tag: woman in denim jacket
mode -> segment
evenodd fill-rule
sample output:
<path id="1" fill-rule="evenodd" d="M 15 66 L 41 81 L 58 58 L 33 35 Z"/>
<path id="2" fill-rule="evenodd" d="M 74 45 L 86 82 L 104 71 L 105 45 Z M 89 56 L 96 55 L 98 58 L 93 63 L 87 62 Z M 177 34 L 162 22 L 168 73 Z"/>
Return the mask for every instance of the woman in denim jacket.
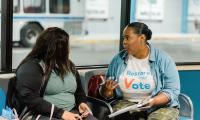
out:
<path id="1" fill-rule="evenodd" d="M 113 104 L 114 111 L 118 110 L 145 100 L 147 103 L 142 106 L 143 109 L 136 111 L 130 111 L 124 114 L 119 115 L 116 119 L 122 120 L 124 119 L 128 120 L 137 119 L 160 120 L 178 120 L 179 109 L 178 96 L 180 92 L 180 82 L 178 72 L 175 64 L 168 54 L 162 51 L 151 46 L 147 41 L 151 39 L 152 33 L 146 24 L 138 22 L 134 22 L 127 25 L 123 32 L 123 38 L 124 36 L 123 45 L 124 49 L 114 57 L 109 66 L 106 75 L 106 79 L 105 84 L 102 85 L 100 92 L 103 97 L 107 99 L 110 99 L 118 97 L 124 98 Z"/>

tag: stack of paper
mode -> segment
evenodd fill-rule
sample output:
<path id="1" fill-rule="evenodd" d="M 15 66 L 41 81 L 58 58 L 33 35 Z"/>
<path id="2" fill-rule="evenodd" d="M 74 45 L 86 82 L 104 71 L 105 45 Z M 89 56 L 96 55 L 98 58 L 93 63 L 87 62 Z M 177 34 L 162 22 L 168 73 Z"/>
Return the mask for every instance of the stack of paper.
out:
<path id="1" fill-rule="evenodd" d="M 145 108 L 150 108 L 150 106 L 144 106 L 146 105 L 150 102 L 151 102 L 152 99 L 147 99 L 143 101 L 138 103 L 139 104 L 132 105 L 117 111 L 107 116 L 110 118 L 112 118 L 113 117 L 121 114 L 129 111 L 142 109 Z"/>

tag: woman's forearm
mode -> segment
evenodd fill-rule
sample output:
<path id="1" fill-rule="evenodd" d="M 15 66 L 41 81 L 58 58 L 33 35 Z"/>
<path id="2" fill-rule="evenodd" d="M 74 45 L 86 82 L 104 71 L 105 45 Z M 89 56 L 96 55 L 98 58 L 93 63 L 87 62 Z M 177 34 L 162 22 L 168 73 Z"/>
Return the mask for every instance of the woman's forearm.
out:
<path id="1" fill-rule="evenodd" d="M 153 100 L 152 103 L 149 104 L 152 104 L 152 106 L 156 106 L 163 105 L 167 104 L 170 100 L 168 96 L 164 93 L 161 93 L 159 94 L 154 97 L 153 96 Z"/>

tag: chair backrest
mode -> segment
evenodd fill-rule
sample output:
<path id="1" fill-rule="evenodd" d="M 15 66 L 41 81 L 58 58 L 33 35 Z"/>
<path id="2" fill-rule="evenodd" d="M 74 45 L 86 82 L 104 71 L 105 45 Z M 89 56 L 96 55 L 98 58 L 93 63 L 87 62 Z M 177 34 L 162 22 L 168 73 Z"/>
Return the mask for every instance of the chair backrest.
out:
<path id="1" fill-rule="evenodd" d="M 88 96 L 88 92 L 90 91 L 90 95 L 91 94 L 91 90 L 93 89 L 90 89 L 89 91 L 89 86 L 91 88 L 95 88 L 90 86 L 91 84 L 99 83 L 102 81 L 99 79 L 99 75 L 105 75 L 106 69 L 99 69 L 97 70 L 92 70 L 85 72 L 84 78 L 83 81 L 83 87 L 85 91 L 85 92 Z M 95 77 L 96 76 L 98 77 Z M 95 80 L 97 81 L 94 81 Z M 90 85 L 89 84 L 90 82 Z"/>
<path id="2" fill-rule="evenodd" d="M 194 112 L 193 105 L 192 101 L 189 96 L 186 95 L 181 93 L 178 98 L 179 99 L 180 107 L 180 111 L 179 109 L 180 114 L 179 112 L 180 120 L 182 118 L 186 119 L 193 120 L 193 116 Z"/>
<path id="3" fill-rule="evenodd" d="M 6 105 L 10 107 L 11 108 L 15 107 L 14 106 L 13 99 L 14 93 L 16 89 L 16 76 L 14 76 L 10 78 L 8 84 L 8 88 L 6 96 Z"/>
<path id="4" fill-rule="evenodd" d="M 93 98 L 98 98 L 99 96 L 99 87 L 101 86 L 99 86 L 102 82 L 101 76 L 99 75 L 95 75 L 93 76 L 89 79 L 88 88 L 88 96 L 95 97 Z"/>
<path id="5" fill-rule="evenodd" d="M 108 115 L 111 113 L 113 113 L 113 110 L 110 104 L 103 100 L 102 99 L 100 95 L 99 97 L 99 92 L 98 90 L 99 86 L 102 81 L 100 75 L 105 75 L 106 69 L 100 69 L 96 70 L 93 70 L 85 72 L 85 74 L 83 84 L 83 89 L 84 87 L 86 94 L 89 96 L 87 97 L 89 102 L 93 104 L 89 104 L 90 107 L 95 117 L 96 117 L 100 120 L 108 120 Z"/>

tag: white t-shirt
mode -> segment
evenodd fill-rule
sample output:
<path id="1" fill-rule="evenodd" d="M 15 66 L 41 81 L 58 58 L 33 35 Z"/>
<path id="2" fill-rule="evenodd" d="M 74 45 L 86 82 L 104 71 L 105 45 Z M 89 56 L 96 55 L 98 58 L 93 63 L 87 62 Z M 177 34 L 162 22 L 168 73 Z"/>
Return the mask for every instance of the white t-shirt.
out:
<path id="1" fill-rule="evenodd" d="M 151 94 L 155 87 L 155 82 L 151 73 L 149 61 L 149 54 L 146 58 L 142 59 L 138 59 L 134 57 L 131 55 L 128 56 L 127 67 L 124 72 L 123 71 L 119 78 L 119 86 L 122 91 L 124 99 L 126 99 L 133 102 L 138 102 L 143 99 L 151 95 Z"/>

